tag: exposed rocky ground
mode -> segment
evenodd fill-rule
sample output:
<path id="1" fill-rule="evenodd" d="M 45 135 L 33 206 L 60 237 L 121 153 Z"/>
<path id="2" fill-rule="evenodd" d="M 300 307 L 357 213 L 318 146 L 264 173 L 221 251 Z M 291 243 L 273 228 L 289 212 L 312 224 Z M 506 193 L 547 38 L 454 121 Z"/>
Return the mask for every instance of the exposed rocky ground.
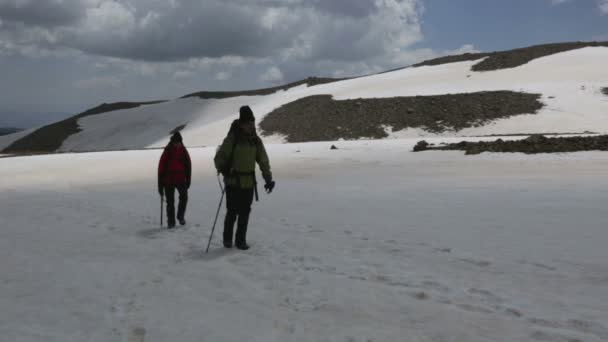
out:
<path id="1" fill-rule="evenodd" d="M 505 91 L 494 91 L 463 94 L 343 100 L 336 101 L 329 95 L 320 95 L 303 98 L 282 106 L 266 116 L 260 124 L 263 135 L 280 134 L 286 136 L 288 142 L 332 141 L 340 139 L 350 140 L 362 138 L 380 139 L 388 136 L 385 127 L 392 127 L 393 131 L 419 127 L 434 133 L 460 130 L 464 128 L 480 126 L 494 120 L 520 114 L 534 114 L 544 106 L 539 100 L 540 95 Z"/>
<path id="2" fill-rule="evenodd" d="M 345 79 L 313 77 L 309 77 L 309 78 L 288 84 L 276 87 L 253 90 L 237 91 L 207 91 L 199 92 L 183 96 L 182 98 L 194 97 L 198 97 L 202 99 L 221 99 L 240 96 L 256 96 L 269 95 L 281 90 L 285 90 L 305 84 L 309 86 L 312 86 L 340 81 Z"/>
<path id="3" fill-rule="evenodd" d="M 430 66 L 457 62 L 477 60 L 486 57 L 488 57 L 472 67 L 472 71 L 490 71 L 517 67 L 525 64 L 535 59 L 567 51 L 588 47 L 595 47 L 599 46 L 608 47 L 608 42 L 574 42 L 570 43 L 563 43 L 547 44 L 528 47 L 505 51 L 486 53 L 469 53 L 458 55 L 442 57 L 422 62 L 414 65 L 415 67 L 422 66 Z"/>
<path id="4" fill-rule="evenodd" d="M 425 141 L 420 141 L 414 148 L 415 152 L 431 150 L 463 150 L 468 155 L 473 155 L 485 152 L 518 152 L 527 154 L 569 152 L 586 151 L 608 151 L 608 135 L 579 137 L 559 137 L 549 138 L 542 135 L 532 135 L 526 139 L 513 141 L 506 141 L 499 139 L 495 141 L 483 142 L 469 142 L 463 141 L 458 143 L 439 146 L 431 146 Z"/>
<path id="5" fill-rule="evenodd" d="M 24 137 L 16 141 L 3 150 L 2 153 L 15 154 L 45 153 L 57 150 L 68 137 L 81 131 L 77 123 L 80 118 L 112 111 L 133 108 L 143 105 L 160 103 L 165 101 L 156 101 L 152 102 L 122 102 L 109 104 L 105 103 L 69 118 L 43 127 Z"/>
<path id="6" fill-rule="evenodd" d="M 15 133 L 23 130 L 19 128 L 7 127 L 0 127 L 0 136 L 5 135 Z"/>
<path id="7" fill-rule="evenodd" d="M 607 96 L 608 96 L 608 87 L 604 87 L 603 89 L 602 87 L 602 93 Z"/>

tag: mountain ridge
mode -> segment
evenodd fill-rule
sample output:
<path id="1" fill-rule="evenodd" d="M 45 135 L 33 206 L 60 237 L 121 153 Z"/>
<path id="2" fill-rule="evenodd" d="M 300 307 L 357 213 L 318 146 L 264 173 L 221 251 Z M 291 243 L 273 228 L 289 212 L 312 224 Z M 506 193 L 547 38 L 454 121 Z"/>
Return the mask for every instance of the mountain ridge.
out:
<path id="1" fill-rule="evenodd" d="M 608 42 L 573 42 L 545 44 L 497 52 L 446 56 L 421 62 L 408 67 L 366 76 L 346 78 L 311 77 L 276 87 L 237 91 L 204 91 L 192 93 L 170 101 L 104 103 L 67 119 L 44 126 L 15 141 L 2 150 L 3 153 L 36 153 L 40 152 L 103 150 L 80 133 L 101 122 L 90 118 L 103 115 L 108 134 L 99 134 L 98 141 L 115 131 L 123 131 L 121 127 L 108 127 L 134 115 L 132 120 L 139 128 L 156 126 L 154 134 L 150 133 L 139 143 L 130 144 L 126 147 L 119 144 L 106 144 L 105 149 L 142 148 L 149 146 L 158 147 L 176 127 L 182 128 L 185 135 L 194 134 L 199 146 L 207 144 L 220 138 L 220 133 L 236 114 L 240 105 L 250 104 L 256 113 L 262 129 L 274 117 L 273 112 L 284 106 L 310 96 L 316 99 L 324 99 L 316 95 L 327 95 L 335 98 L 330 107 L 325 105 L 323 115 L 330 117 L 341 111 L 340 101 L 361 98 L 391 97 L 397 99 L 393 104 L 387 105 L 391 115 L 408 115 L 408 108 L 402 107 L 398 98 L 499 91 L 538 94 L 541 103 L 550 104 L 572 94 L 556 88 L 563 81 L 573 82 L 581 76 L 564 76 L 563 80 L 551 81 L 550 89 L 534 89 L 523 91 L 524 85 L 538 81 L 520 70 L 533 68 L 531 62 L 544 57 L 543 61 L 533 65 L 543 73 L 539 77 L 553 80 L 564 67 L 560 65 L 551 66 L 552 61 L 562 60 L 573 64 L 563 54 L 590 48 L 608 47 Z M 365 115 L 384 115 L 368 105 L 366 112 L 360 114 L 365 122 Z M 469 130 L 466 134 L 504 134 L 504 130 L 497 129 L 478 133 Z M 514 75 L 504 79 L 491 71 L 507 70 Z M 444 106 L 440 110 L 449 117 L 458 106 Z M 591 96 L 585 85 L 576 85 L 581 96 Z M 280 137 L 293 134 L 293 126 L 290 133 L 273 130 L 266 131 Z M 595 62 L 597 58 L 593 53 L 577 52 L 573 56 L 583 55 Z M 428 123 L 419 128 L 430 133 L 438 133 Z M 323 129 L 323 127 L 310 128 L 301 123 L 296 125 L 296 129 Z M 492 116 L 477 110 L 471 110 L 476 115 L 507 118 L 503 116 Z M 534 114 L 537 107 L 531 106 L 527 112 L 517 114 Z M 596 78 L 599 71 L 588 70 L 589 77 Z M 579 131 L 588 130 L 589 123 L 575 129 Z M 434 81 L 433 73 L 446 73 Z M 69 137 L 73 141 L 68 146 L 62 147 Z M 556 100 L 554 91 L 564 92 Z M 600 88 L 597 92 L 607 94 L 606 88 Z M 380 133 L 373 133 L 373 137 L 386 137 Z M 527 133 L 523 131 L 512 130 L 508 133 Z M 367 124 L 372 125 L 378 120 L 370 119 Z M 347 136 L 354 140 L 365 136 Z M 479 107 L 493 110 L 491 105 Z M 554 109 L 546 106 L 541 112 Z M 309 110 L 314 110 L 318 105 L 311 105 Z M 378 132 L 379 126 L 369 128 Z M 348 125 L 356 119 L 339 125 Z M 479 118 L 473 119 L 466 122 L 475 122 Z M 572 110 L 560 108 L 567 113 Z M 595 90 L 596 85 L 587 85 Z M 541 120 L 525 117 L 526 120 Z M 202 127 L 202 121 L 209 127 Z M 293 89 L 305 85 L 306 88 Z M 239 98 L 246 95 L 246 100 Z"/>

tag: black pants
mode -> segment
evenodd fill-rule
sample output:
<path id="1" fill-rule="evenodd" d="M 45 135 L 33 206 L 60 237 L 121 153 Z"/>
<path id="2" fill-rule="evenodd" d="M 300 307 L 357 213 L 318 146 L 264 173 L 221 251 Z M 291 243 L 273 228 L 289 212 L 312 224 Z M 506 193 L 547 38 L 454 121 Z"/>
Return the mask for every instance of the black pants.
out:
<path id="1" fill-rule="evenodd" d="M 235 245 L 241 245 L 246 244 L 246 236 L 249 218 L 254 195 L 254 189 L 242 189 L 238 187 L 227 186 L 226 191 L 226 197 L 227 213 L 225 218 L 223 238 L 225 242 L 232 242 L 233 231 L 233 227 L 238 217 L 237 230 L 235 240 Z"/>
<path id="2" fill-rule="evenodd" d="M 171 185 L 165 186 L 165 192 L 167 204 L 167 220 L 169 225 L 175 225 L 175 198 L 175 190 L 177 189 L 179 196 L 179 200 L 177 216 L 178 220 L 183 220 L 185 213 L 188 200 L 188 190 L 186 184 L 182 184 L 178 185 Z"/>

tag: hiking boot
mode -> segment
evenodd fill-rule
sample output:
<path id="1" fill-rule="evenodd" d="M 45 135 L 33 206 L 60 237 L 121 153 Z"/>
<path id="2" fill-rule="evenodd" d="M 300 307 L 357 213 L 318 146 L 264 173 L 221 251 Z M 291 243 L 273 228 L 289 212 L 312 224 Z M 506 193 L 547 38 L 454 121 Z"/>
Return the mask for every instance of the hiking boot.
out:
<path id="1" fill-rule="evenodd" d="M 186 223 L 185 219 L 181 218 L 183 219 L 179 219 L 179 222 L 181 226 L 184 226 Z"/>
<path id="2" fill-rule="evenodd" d="M 245 243 L 238 243 L 240 244 L 236 244 L 236 248 L 240 250 L 247 250 L 251 247 Z"/>
<path id="3" fill-rule="evenodd" d="M 175 223 L 169 223 L 168 225 L 168 229 L 172 229 L 175 228 Z"/>
<path id="4" fill-rule="evenodd" d="M 225 248 L 232 248 L 232 242 L 230 241 L 225 241 L 224 239 L 223 244 Z"/>

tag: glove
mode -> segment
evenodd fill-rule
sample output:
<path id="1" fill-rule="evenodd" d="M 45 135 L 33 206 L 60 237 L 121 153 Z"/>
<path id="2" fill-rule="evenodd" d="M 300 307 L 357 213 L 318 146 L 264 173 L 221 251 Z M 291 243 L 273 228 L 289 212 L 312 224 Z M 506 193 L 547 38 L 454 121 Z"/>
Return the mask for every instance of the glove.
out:
<path id="1" fill-rule="evenodd" d="M 164 188 L 163 187 L 161 183 L 162 182 L 158 182 L 158 192 L 161 197 L 163 197 Z"/>
<path id="2" fill-rule="evenodd" d="M 191 180 L 189 178 L 186 183 L 186 189 L 189 189 L 191 184 Z"/>
<path id="3" fill-rule="evenodd" d="M 267 181 L 264 187 L 267 193 L 270 194 L 273 190 L 275 186 L 275 181 L 270 180 L 272 181 Z"/>

